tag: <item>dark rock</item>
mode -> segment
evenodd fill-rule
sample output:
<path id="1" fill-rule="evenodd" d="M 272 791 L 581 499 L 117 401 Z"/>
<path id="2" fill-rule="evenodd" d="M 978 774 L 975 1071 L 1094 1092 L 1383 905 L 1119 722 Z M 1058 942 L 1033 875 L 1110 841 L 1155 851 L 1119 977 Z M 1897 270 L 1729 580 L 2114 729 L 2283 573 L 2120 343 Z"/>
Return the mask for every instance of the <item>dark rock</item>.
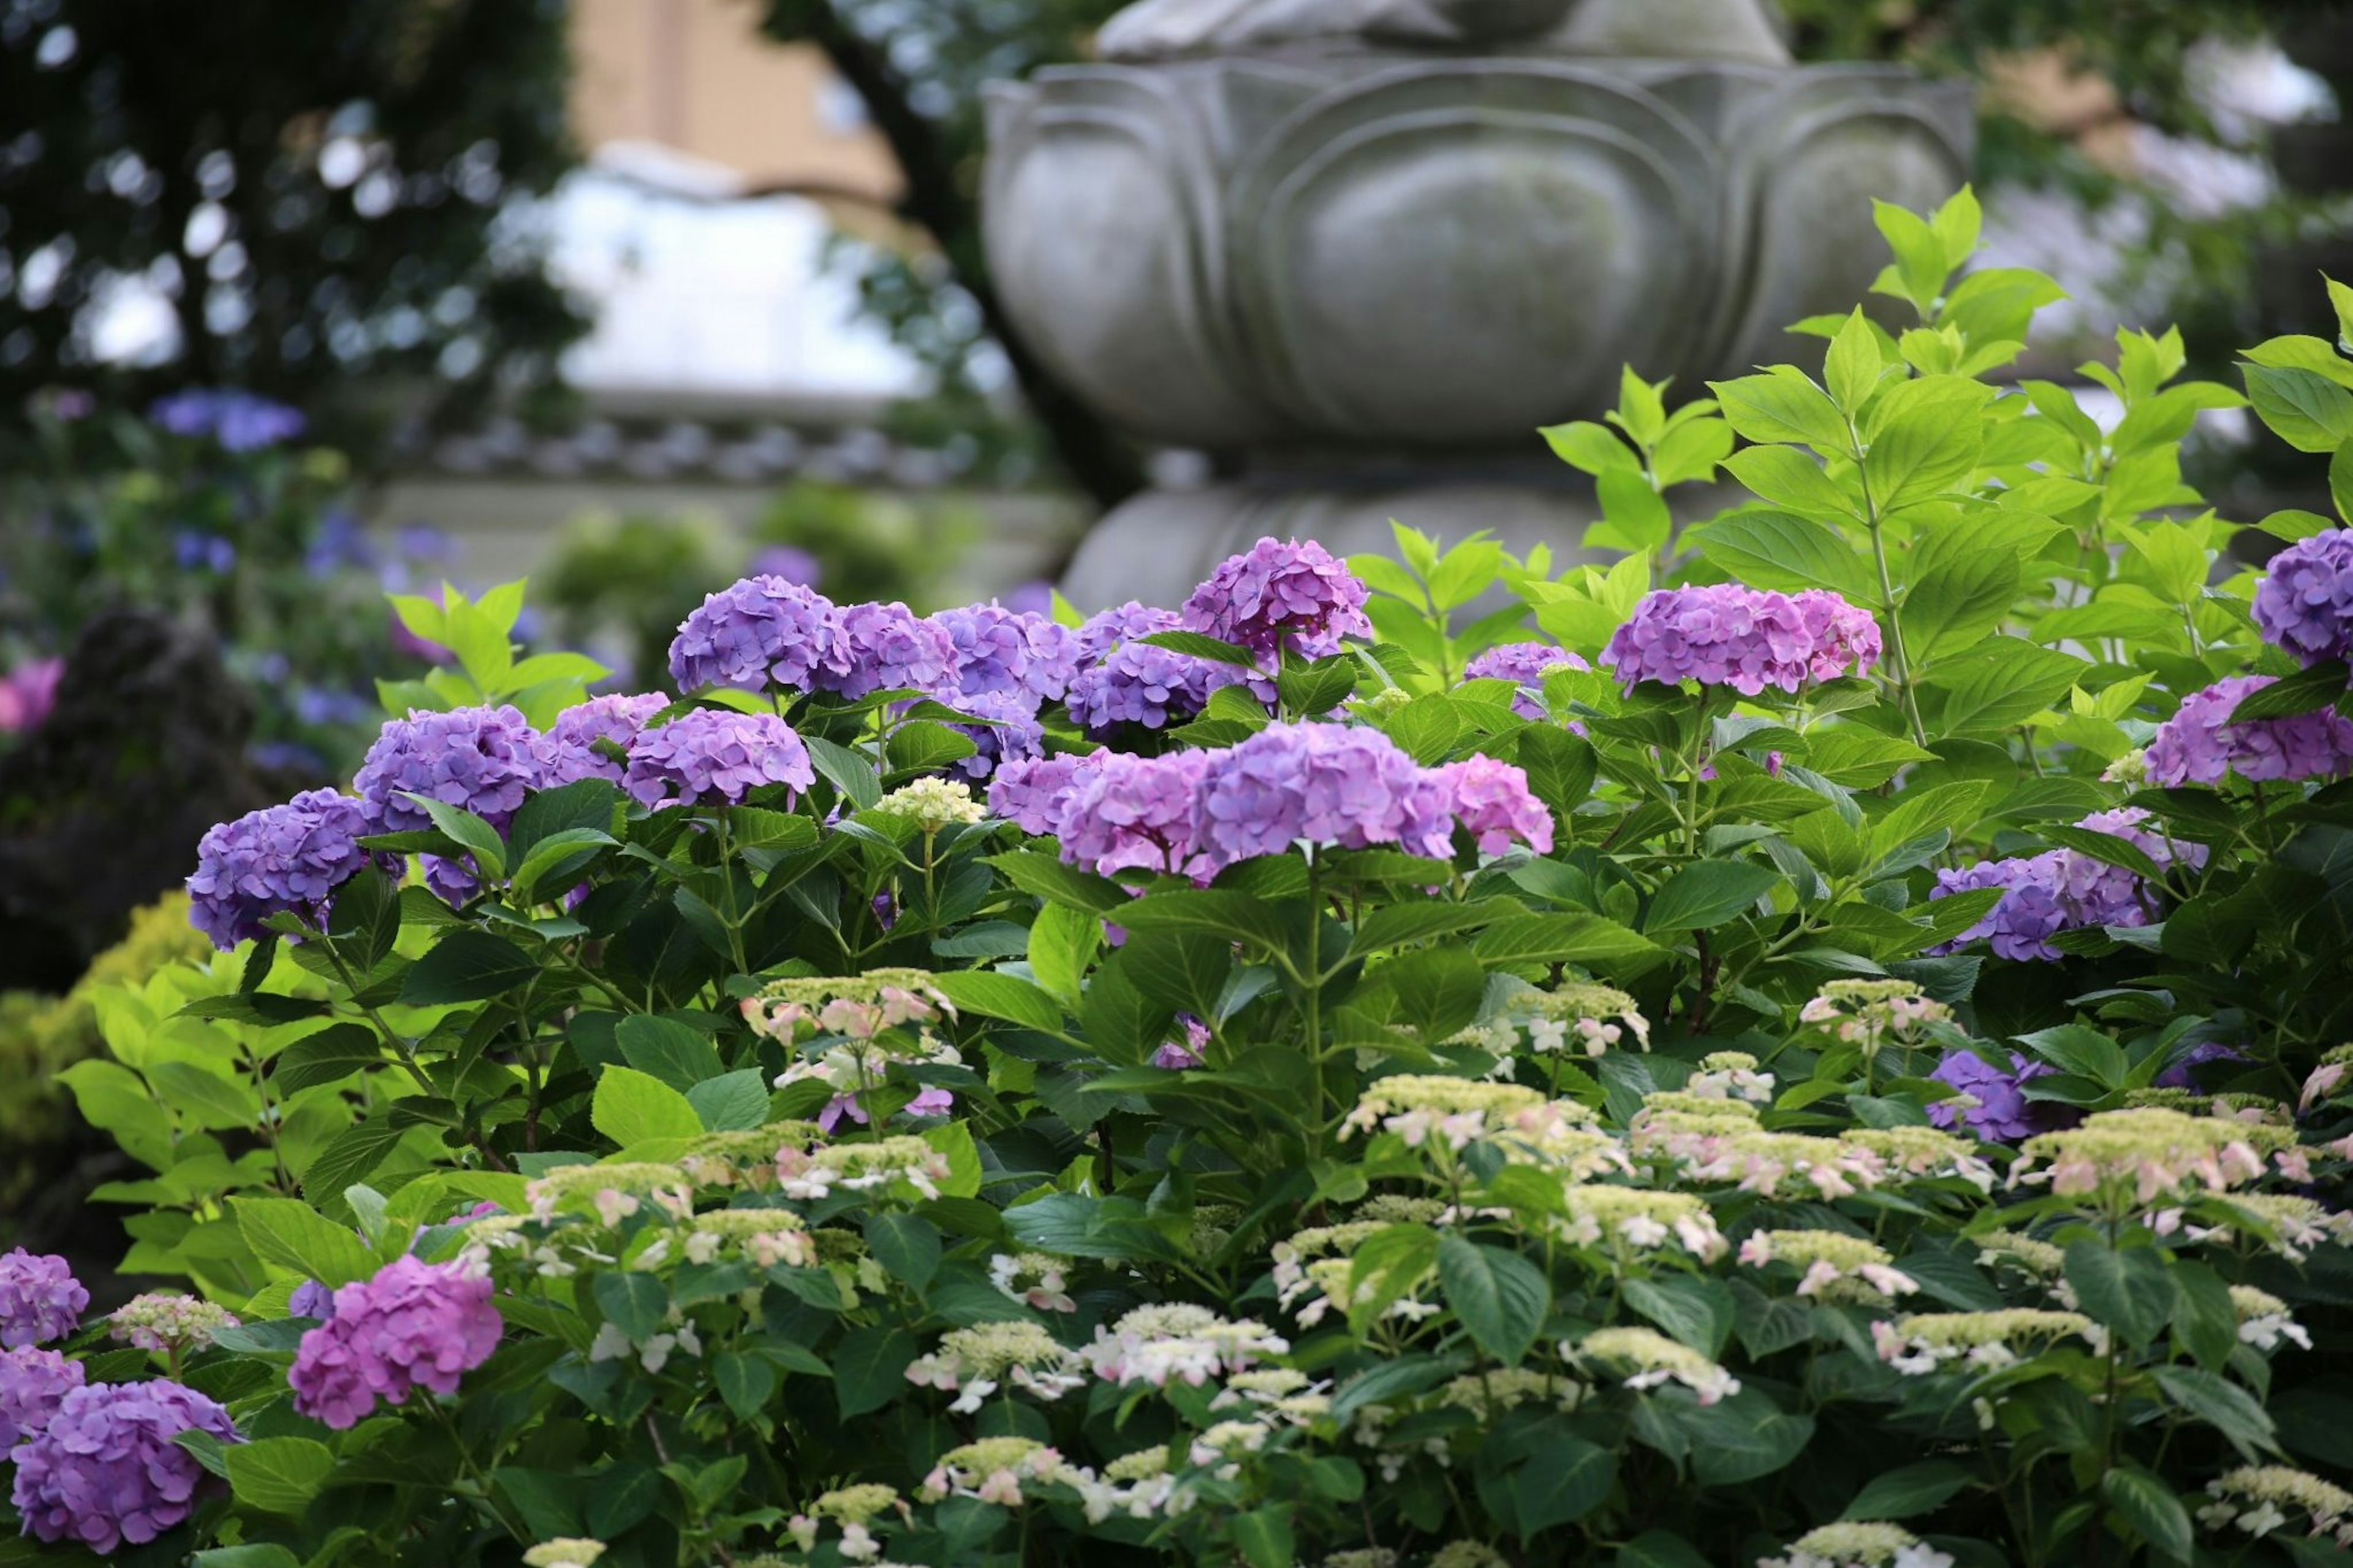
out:
<path id="1" fill-rule="evenodd" d="M 209 635 L 148 611 L 121 610 L 90 621 L 69 652 L 54 710 L 41 726 L 0 759 L 0 988 L 66 990 L 96 954 L 121 938 L 131 912 L 185 879 L 194 868 L 198 841 L 210 826 L 269 804 L 277 797 L 248 767 L 244 753 L 254 719 L 251 700 L 228 674 Z"/>

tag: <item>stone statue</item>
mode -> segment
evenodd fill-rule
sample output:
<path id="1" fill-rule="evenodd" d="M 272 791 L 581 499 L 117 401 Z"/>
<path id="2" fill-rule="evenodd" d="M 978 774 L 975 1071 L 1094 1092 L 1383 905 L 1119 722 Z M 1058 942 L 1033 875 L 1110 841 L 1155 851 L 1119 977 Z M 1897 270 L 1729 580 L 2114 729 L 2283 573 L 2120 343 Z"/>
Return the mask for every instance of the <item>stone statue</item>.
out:
<path id="1" fill-rule="evenodd" d="M 1245 51 L 1293 43 L 1366 40 L 1426 46 L 1512 42 L 1543 34 L 1562 22 L 1575 0 L 1142 0 L 1107 24 L 1099 37 L 1099 50 L 1106 59 L 1138 60 Z"/>

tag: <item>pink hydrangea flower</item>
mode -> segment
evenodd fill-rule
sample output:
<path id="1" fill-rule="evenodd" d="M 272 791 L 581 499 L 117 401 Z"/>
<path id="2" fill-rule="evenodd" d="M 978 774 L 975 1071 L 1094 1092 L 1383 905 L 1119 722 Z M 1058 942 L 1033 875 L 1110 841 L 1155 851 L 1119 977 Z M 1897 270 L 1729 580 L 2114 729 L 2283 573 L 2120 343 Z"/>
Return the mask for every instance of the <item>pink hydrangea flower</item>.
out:
<path id="1" fill-rule="evenodd" d="M 303 1334 L 290 1375 L 297 1410 L 336 1429 L 347 1429 L 367 1415 L 380 1401 L 398 1405 L 416 1386 L 444 1395 L 456 1393 L 462 1373 L 482 1364 L 496 1348 L 503 1327 L 492 1302 L 492 1282 L 459 1263 L 431 1264 L 404 1255 L 369 1279 L 344 1285 L 334 1293 L 332 1319 Z"/>

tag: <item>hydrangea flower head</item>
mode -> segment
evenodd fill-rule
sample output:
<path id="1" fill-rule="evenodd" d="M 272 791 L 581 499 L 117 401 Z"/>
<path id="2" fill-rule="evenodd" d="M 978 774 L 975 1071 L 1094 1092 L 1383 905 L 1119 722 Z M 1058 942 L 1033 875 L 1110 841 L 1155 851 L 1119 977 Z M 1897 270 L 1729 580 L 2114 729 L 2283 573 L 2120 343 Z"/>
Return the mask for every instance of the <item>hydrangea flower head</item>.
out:
<path id="1" fill-rule="evenodd" d="M 12 1497 L 27 1533 L 49 1543 L 71 1540 L 100 1554 L 113 1552 L 124 1541 L 143 1545 L 185 1521 L 209 1478 L 194 1455 L 174 1441 L 182 1431 L 201 1430 L 227 1444 L 240 1440 L 227 1412 L 217 1403 L 174 1382 L 157 1380 L 141 1383 L 86 1385 L 66 1392 L 41 1432 L 10 1454 L 16 1468 Z"/>
<path id="2" fill-rule="evenodd" d="M 2308 667 L 2328 659 L 2353 657 L 2353 530 L 2337 528 L 2295 542 L 2273 557 L 2253 597 L 2253 613 L 2264 638 Z"/>
<path id="3" fill-rule="evenodd" d="M 1476 838 L 1482 855 L 1502 855 L 1514 838 L 1525 843 L 1539 854 L 1550 853 L 1554 840 L 1553 814 L 1531 794 L 1524 769 L 1481 754 L 1436 769 L 1451 815 Z"/>
<path id="4" fill-rule="evenodd" d="M 991 778 L 1005 763 L 1041 757 L 1044 751 L 1044 732 L 1032 697 L 1025 691 L 993 691 L 966 695 L 952 695 L 942 699 L 950 706 L 981 722 L 950 724 L 948 727 L 974 741 L 976 752 L 949 764 L 953 771 L 976 783 Z"/>
<path id="5" fill-rule="evenodd" d="M 83 1364 L 50 1350 L 28 1345 L 0 1352 L 0 1458 L 19 1443 L 42 1432 L 67 1394 L 85 1384 L 86 1372 Z"/>
<path id="6" fill-rule="evenodd" d="M 782 784 L 802 791 L 814 784 L 815 773 L 805 746 L 792 727 L 775 715 L 741 713 L 723 710 L 694 710 L 656 729 L 641 731 L 631 743 L 623 786 L 633 798 L 650 807 L 672 802 L 739 804 L 756 787 Z"/>
<path id="7" fill-rule="evenodd" d="M 42 1344 L 72 1334 L 90 1301 L 89 1292 L 76 1280 L 65 1258 L 52 1255 L 33 1255 L 20 1246 L 0 1258 L 0 1350 Z"/>
<path id="8" fill-rule="evenodd" d="M 1944 868 L 1937 870 L 1932 900 L 1978 889 L 2001 889 L 2004 894 L 1989 913 L 1954 941 L 1931 950 L 1934 953 L 1950 952 L 1978 939 L 1989 939 L 1997 955 L 2016 960 L 2055 961 L 2060 955 L 2048 938 L 2080 922 L 2066 898 L 2063 881 L 2067 852 L 2056 850 L 2031 857 L 1998 859 L 1958 869 Z"/>
<path id="9" fill-rule="evenodd" d="M 954 682 L 957 665 L 956 645 L 946 627 L 917 616 L 902 603 L 853 605 L 839 612 L 839 668 L 828 679 L 821 673 L 814 683 L 854 700 L 878 690 L 903 689 L 931 692 Z"/>
<path id="10" fill-rule="evenodd" d="M 215 1330 L 238 1326 L 240 1319 L 216 1304 L 183 1292 L 144 1292 L 110 1315 L 110 1336 L 116 1341 L 154 1352 L 175 1355 L 208 1343 Z"/>
<path id="11" fill-rule="evenodd" d="M 554 788 L 593 777 L 618 784 L 624 779 L 625 764 L 594 749 L 596 742 L 608 741 L 626 750 L 654 715 L 670 704 L 670 699 L 661 693 L 598 696 L 563 711 L 533 745 L 540 773 L 539 788 Z"/>
<path id="12" fill-rule="evenodd" d="M 1225 560 L 1188 597 L 1181 612 L 1184 626 L 1268 656 L 1279 655 L 1287 643 L 1310 658 L 1336 653 L 1345 637 L 1370 637 L 1374 631 L 1364 609 L 1369 591 L 1344 564 L 1317 543 L 1263 537 L 1249 551 Z"/>
<path id="13" fill-rule="evenodd" d="M 2274 683 L 2275 677 L 2254 675 L 2228 678 L 2186 698 L 2174 716 L 2161 724 L 2145 751 L 2147 782 L 2167 788 L 2186 784 L 2219 784 L 2231 773 L 2251 782 L 2303 779 L 2337 774 L 2353 767 L 2353 722 L 2327 709 L 2290 717 L 2232 723 L 2229 717 L 2245 697 Z"/>
<path id="14" fill-rule="evenodd" d="M 1205 838 L 1202 794 L 1210 761 L 1207 753 L 1190 750 L 1154 758 L 1103 752 L 1100 763 L 1074 771 L 1060 805 L 1053 808 L 1063 859 L 1106 875 L 1120 868 L 1135 868 L 1208 879 L 1219 863 Z"/>
<path id="15" fill-rule="evenodd" d="M 502 832 L 528 791 L 538 784 L 537 734 L 514 707 L 466 707 L 444 712 L 412 710 L 406 718 L 388 721 L 369 749 L 354 781 L 372 832 L 426 830 L 432 826 L 428 813 L 405 796 L 416 794 L 474 813 Z"/>
<path id="16" fill-rule="evenodd" d="M 2069 848 L 2063 853 L 2060 880 L 2079 924 L 2142 927 L 2152 921 L 2150 890 L 2135 872 Z M 2135 806 L 2094 813 L 2073 826 L 2122 839 L 2143 851 L 2161 870 L 2179 864 L 2193 868 L 2203 866 L 2209 851 L 2203 845 L 2172 839 L 2151 827 L 2150 813 Z"/>
<path id="17" fill-rule="evenodd" d="M 709 596 L 681 624 L 669 651 L 669 668 L 682 693 L 720 687 L 760 692 L 772 685 L 807 690 L 847 670 L 838 610 L 833 602 L 813 589 L 781 575 L 751 576 Z"/>
<path id="18" fill-rule="evenodd" d="M 1538 721 L 1547 715 L 1542 700 L 1545 679 L 1550 670 L 1563 667 L 1580 671 L 1589 670 L 1588 660 L 1569 650 L 1540 642 L 1525 642 L 1494 647 L 1472 658 L 1464 668 L 1465 679 L 1495 679 L 1513 680 L 1520 689 L 1513 697 L 1512 707 L 1517 717 Z"/>
<path id="19" fill-rule="evenodd" d="M 1451 813 L 1446 789 L 1378 731 L 1324 723 L 1275 723 L 1229 749 L 1210 754 L 1201 809 L 1204 838 L 1220 864 L 1283 851 L 1301 838 L 1351 848 L 1401 843 L 1419 853 L 1445 856 L 1451 844 Z"/>
<path id="20" fill-rule="evenodd" d="M 456 1393 L 462 1373 L 482 1364 L 496 1348 L 503 1326 L 491 1302 L 491 1280 L 456 1263 L 428 1265 L 411 1255 L 395 1260 L 368 1279 L 344 1285 L 334 1293 L 334 1317 L 303 1334 L 290 1375 L 297 1410 L 339 1430 L 350 1428 L 383 1401 L 398 1405 L 416 1386 L 441 1394 Z"/>
<path id="21" fill-rule="evenodd" d="M 1950 1131 L 1964 1125 L 1984 1142 L 2011 1143 L 2064 1124 L 2071 1115 L 2064 1106 L 2026 1100 L 2022 1085 L 2055 1070 L 2040 1062 L 2022 1061 L 2015 1071 L 1997 1067 L 1968 1050 L 1948 1051 L 1930 1077 L 1958 1090 L 1966 1099 L 1947 1099 L 1926 1108 L 1933 1125 Z"/>
<path id="22" fill-rule="evenodd" d="M 1632 617 L 1614 634 L 1602 657 L 1629 690 L 1644 679 L 1673 684 L 1689 678 L 1704 685 L 1727 686 L 1749 697 L 1769 686 L 1795 693 L 1814 672 L 1817 647 L 1809 615 L 1787 595 L 1725 584 L 1651 592 L 1639 603 Z"/>
<path id="23" fill-rule="evenodd" d="M 265 449 L 299 438 L 306 428 L 306 419 L 298 410 L 247 392 L 226 388 L 188 388 L 158 400 L 149 410 L 150 422 L 172 434 L 191 439 L 212 438 L 227 452 L 243 453 Z"/>
<path id="24" fill-rule="evenodd" d="M 1877 665 L 1883 653 L 1882 633 L 1875 619 L 1869 612 L 1850 603 L 1836 593 L 1820 589 L 1801 591 L 1793 596 L 1814 647 L 1809 658 L 1809 672 L 1816 681 L 1832 680 L 1850 674 L 1861 676 Z"/>
<path id="25" fill-rule="evenodd" d="M 1124 723 L 1156 729 L 1198 716 L 1215 689 L 1246 679 L 1241 669 L 1136 640 L 1156 633 L 1187 629 L 1183 616 L 1132 602 L 1092 617 L 1080 628 L 1075 639 L 1079 668 L 1071 678 L 1064 696 L 1071 717 L 1092 734 L 1106 735 Z"/>
<path id="26" fill-rule="evenodd" d="M 1078 633 L 1042 614 L 1016 612 L 993 602 L 943 611 L 930 618 L 948 632 L 955 649 L 955 678 L 948 689 L 968 697 L 984 693 L 1024 693 L 1031 700 L 1032 711 L 1038 703 L 1061 700 L 1081 659 Z"/>
<path id="27" fill-rule="evenodd" d="M 1014 822 L 1029 835 L 1059 835 L 1066 804 L 1082 775 L 1108 764 L 1114 752 L 1103 749 L 1084 756 L 1063 754 L 1007 762 L 997 768 L 989 786 L 990 813 L 998 817 Z"/>
<path id="28" fill-rule="evenodd" d="M 186 879 L 191 922 L 224 952 L 263 933 L 263 921 L 273 913 L 291 911 L 315 926 L 330 904 L 333 891 L 370 862 L 370 856 L 355 840 L 372 830 L 363 802 L 332 790 L 308 791 L 286 802 L 209 828 L 198 845 L 198 868 Z"/>

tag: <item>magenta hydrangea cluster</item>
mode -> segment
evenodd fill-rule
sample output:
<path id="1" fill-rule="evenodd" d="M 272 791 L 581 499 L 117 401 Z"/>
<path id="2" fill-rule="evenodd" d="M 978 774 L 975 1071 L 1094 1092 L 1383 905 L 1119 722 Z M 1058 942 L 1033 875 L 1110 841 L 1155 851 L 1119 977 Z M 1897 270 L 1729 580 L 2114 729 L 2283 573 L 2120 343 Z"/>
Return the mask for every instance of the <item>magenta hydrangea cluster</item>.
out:
<path id="1" fill-rule="evenodd" d="M 1937 871 L 1931 900 L 1978 889 L 2001 889 L 2004 896 L 1984 918 L 1956 940 L 1932 951 L 1947 953 L 1978 940 L 1987 940 L 1995 954 L 2014 960 L 2054 961 L 2062 955 L 2051 939 L 2064 931 L 2099 926 L 2142 927 L 2156 919 L 2155 892 L 2137 874 L 2069 847 Z M 2150 814 L 2138 808 L 2122 808 L 2093 814 L 2073 826 L 2130 841 L 2162 869 L 2179 864 L 2194 868 L 2204 863 L 2207 852 L 2203 846 L 2171 839 L 2150 828 Z"/>
<path id="2" fill-rule="evenodd" d="M 991 787 L 991 811 L 1033 832 L 1056 835 L 1066 860 L 1103 873 L 1135 867 L 1206 880 L 1235 861 L 1284 851 L 1300 841 L 1353 848 L 1391 844 L 1433 857 L 1451 856 L 1457 823 L 1472 834 L 1483 853 L 1502 853 L 1515 839 L 1546 851 L 1554 839 L 1551 815 L 1530 793 L 1522 769 L 1484 757 L 1426 770 L 1377 730 L 1311 722 L 1271 724 L 1234 747 L 1145 758 L 1101 751 L 1085 758 L 1056 757 L 1005 766 Z"/>
<path id="3" fill-rule="evenodd" d="M 789 724 L 771 714 L 746 714 L 723 710 L 693 710 L 658 728 L 642 731 L 630 744 L 623 786 L 632 797 L 649 807 L 679 802 L 740 804 L 754 788 L 784 784 L 797 791 L 811 787 L 816 776 L 805 745 Z"/>
<path id="4" fill-rule="evenodd" d="M 670 672 L 679 690 L 688 694 L 717 687 L 756 691 L 774 685 L 807 690 L 844 671 L 838 612 L 832 601 L 800 583 L 777 575 L 752 576 L 712 595 L 682 623 L 668 654 Z"/>
<path id="5" fill-rule="evenodd" d="M 43 1344 L 72 1334 L 90 1301 L 89 1291 L 75 1279 L 66 1259 L 56 1255 L 35 1255 L 19 1247 L 0 1257 L 0 1350 Z"/>
<path id="6" fill-rule="evenodd" d="M 1542 696 L 1546 677 L 1553 669 L 1564 667 L 1582 672 L 1591 668 L 1583 657 L 1554 645 L 1532 641 L 1499 646 L 1479 655 L 1471 660 L 1464 670 L 1466 679 L 1494 679 L 1512 680 L 1520 688 L 1512 700 L 1514 713 L 1533 722 L 1547 717 Z"/>
<path id="7" fill-rule="evenodd" d="M 2353 658 L 2353 530 L 2336 529 L 2295 542 L 2273 557 L 2253 597 L 2253 615 L 2263 637 L 2307 667 L 2328 660 Z"/>
<path id="8" fill-rule="evenodd" d="M 554 788 L 595 777 L 619 784 L 624 778 L 625 763 L 596 749 L 597 742 L 610 742 L 625 752 L 653 717 L 671 702 L 663 693 L 597 696 L 564 711 L 533 742 L 539 788 Z"/>
<path id="9" fill-rule="evenodd" d="M 8 1454 L 16 1471 L 11 1495 L 26 1533 L 47 1542 L 71 1541 L 103 1555 L 127 1542 L 143 1545 L 186 1520 L 211 1479 L 194 1454 L 174 1441 L 181 1433 L 200 1430 L 227 1444 L 240 1440 L 228 1413 L 218 1403 L 175 1382 L 155 1380 L 139 1383 L 84 1385 L 65 1393 L 42 1430 Z"/>
<path id="10" fill-rule="evenodd" d="M 264 921 L 274 913 L 291 911 L 315 926 L 328 909 L 334 890 L 368 864 L 370 858 L 356 840 L 372 830 L 362 802 L 331 790 L 315 790 L 210 828 L 198 844 L 198 868 L 186 879 L 192 924 L 223 952 L 264 933 Z"/>
<path id="11" fill-rule="evenodd" d="M 1618 629 L 1601 656 L 1629 690 L 1643 680 L 1673 684 L 1687 679 L 1755 696 L 1769 687 L 1793 694 L 1808 682 L 1867 672 L 1880 655 L 1879 627 L 1868 614 L 1832 594 L 1815 590 L 1797 597 L 1725 583 L 1657 591 L 1645 595 L 1628 622 Z"/>
<path id="12" fill-rule="evenodd" d="M 27 1345 L 0 1352 L 0 1460 L 17 1444 L 43 1431 L 66 1394 L 87 1381 L 84 1365 L 49 1349 Z"/>
<path id="13" fill-rule="evenodd" d="M 2274 683 L 2275 677 L 2252 675 L 2225 679 L 2186 698 L 2174 716 L 2159 726 L 2146 750 L 2147 776 L 2150 784 L 2168 788 L 2188 784 L 2218 784 L 2232 773 L 2249 782 L 2292 781 L 2337 775 L 2353 768 L 2353 722 L 2327 709 L 2289 717 L 2232 723 L 2229 717 L 2247 696 Z"/>
<path id="14" fill-rule="evenodd" d="M 1287 646 L 1307 658 L 1320 658 L 1337 652 L 1345 637 L 1371 637 L 1373 629 L 1365 611 L 1367 586 L 1319 544 L 1262 537 L 1249 551 L 1225 560 L 1189 596 L 1181 610 L 1184 626 L 1273 658 Z"/>
<path id="15" fill-rule="evenodd" d="M 2049 1075 L 2054 1070 L 2042 1063 L 2022 1060 L 2014 1070 L 1997 1066 L 1963 1048 L 1947 1053 L 1930 1077 L 1959 1091 L 1967 1100 L 1942 1100 L 1927 1107 L 1931 1124 L 1949 1131 L 1964 1127 L 1982 1141 L 2015 1143 L 2029 1136 L 2062 1126 L 2073 1118 L 2066 1107 L 2026 1099 L 2023 1086 L 2032 1079 Z"/>
<path id="16" fill-rule="evenodd" d="M 539 775 L 535 747 L 539 738 L 518 709 L 504 705 L 461 708 L 447 711 L 411 710 L 406 719 L 388 721 L 370 747 L 353 781 L 372 832 L 419 831 L 432 826 L 428 813 L 405 796 L 415 794 L 470 811 L 502 831 L 529 790 L 537 786 Z"/>
<path id="17" fill-rule="evenodd" d="M 430 1264 L 406 1255 L 380 1269 L 372 1279 L 343 1285 L 333 1293 L 332 1317 L 302 1335 L 289 1375 L 297 1411 L 341 1431 L 366 1416 L 380 1401 L 398 1405 L 417 1386 L 443 1395 L 456 1393 L 463 1373 L 482 1364 L 495 1350 L 502 1330 L 490 1278 L 458 1263 Z"/>
<path id="18" fill-rule="evenodd" d="M 963 698 L 987 694 L 1023 694 L 1029 700 L 1031 714 L 1041 703 L 1062 700 L 1082 658 L 1078 632 L 1040 614 L 1010 610 L 993 602 L 939 612 L 931 618 L 949 634 L 955 652 L 955 679 L 947 689 Z M 944 690 L 941 700 L 961 708 Z"/>

